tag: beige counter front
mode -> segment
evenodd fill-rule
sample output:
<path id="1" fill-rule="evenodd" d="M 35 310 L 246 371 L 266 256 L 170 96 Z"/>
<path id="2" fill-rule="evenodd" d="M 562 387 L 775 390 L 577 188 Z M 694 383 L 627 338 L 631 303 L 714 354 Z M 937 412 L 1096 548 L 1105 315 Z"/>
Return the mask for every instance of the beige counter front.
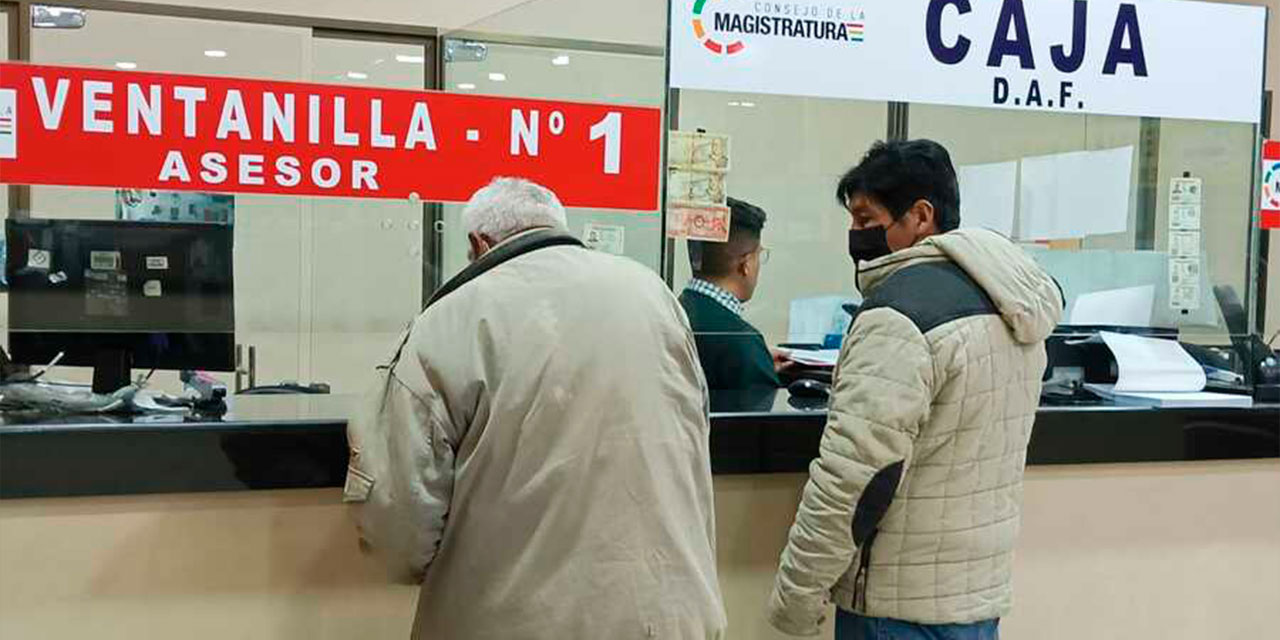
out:
<path id="1" fill-rule="evenodd" d="M 92 637 L 96 639 L 398 639 L 407 637 L 415 594 L 413 589 L 384 585 L 376 569 L 359 555 L 335 489 L 0 501 L 0 640 L 35 640 Z M 1016 572 L 1017 604 L 1002 628 L 1004 638 L 1033 640 L 1132 639 L 1242 640 L 1273 636 L 1280 627 L 1280 462 L 1266 461 L 1033 468 L 1028 473 L 1025 511 Z M 804 477 L 797 475 L 716 476 L 720 571 L 734 640 L 782 638 L 766 626 L 761 611 Z"/>

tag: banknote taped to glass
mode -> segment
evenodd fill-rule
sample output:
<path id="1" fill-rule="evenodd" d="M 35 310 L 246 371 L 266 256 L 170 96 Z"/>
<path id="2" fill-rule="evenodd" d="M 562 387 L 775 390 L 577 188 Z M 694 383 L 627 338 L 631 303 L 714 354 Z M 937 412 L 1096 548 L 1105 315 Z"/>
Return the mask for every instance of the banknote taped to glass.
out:
<path id="1" fill-rule="evenodd" d="M 703 171 L 726 172 L 730 171 L 730 139 L 727 135 L 696 132 L 674 131 L 670 133 L 668 148 L 668 166 Z"/>
<path id="2" fill-rule="evenodd" d="M 712 242 L 727 242 L 729 237 L 731 213 L 729 207 L 718 205 L 702 205 L 671 202 L 667 207 L 667 234 L 669 238 L 707 241 Z"/>
<path id="3" fill-rule="evenodd" d="M 667 187 L 668 201 L 696 205 L 725 205 L 727 200 L 726 173 L 672 168 L 668 173 Z"/>

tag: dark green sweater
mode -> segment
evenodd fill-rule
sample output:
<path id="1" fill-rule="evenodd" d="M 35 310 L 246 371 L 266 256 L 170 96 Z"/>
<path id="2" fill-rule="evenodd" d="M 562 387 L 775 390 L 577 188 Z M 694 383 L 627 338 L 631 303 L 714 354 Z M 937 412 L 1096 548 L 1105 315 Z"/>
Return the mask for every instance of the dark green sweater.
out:
<path id="1" fill-rule="evenodd" d="M 689 318 L 693 330 L 701 364 L 706 375 L 709 389 L 714 391 L 727 390 L 775 389 L 781 385 L 764 337 L 753 326 L 709 296 L 693 291 L 685 290 L 678 299 Z"/>

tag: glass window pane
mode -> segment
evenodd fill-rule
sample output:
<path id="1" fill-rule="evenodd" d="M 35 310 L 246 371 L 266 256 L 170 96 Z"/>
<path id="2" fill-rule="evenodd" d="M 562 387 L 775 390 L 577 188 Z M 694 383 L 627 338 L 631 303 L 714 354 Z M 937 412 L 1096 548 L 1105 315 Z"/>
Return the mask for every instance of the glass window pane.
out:
<path id="1" fill-rule="evenodd" d="M 1106 290 L 1145 286 L 1155 289 L 1150 325 L 1180 328 L 1189 339 L 1219 335 L 1226 330 L 1212 287 L 1229 285 L 1243 301 L 1247 299 L 1248 267 L 1247 250 L 1252 192 L 1252 162 L 1255 130 L 1253 125 L 1180 120 L 1032 113 L 923 105 L 910 106 L 910 137 L 934 139 L 948 148 L 964 182 L 967 166 L 999 162 L 1020 163 L 1013 198 L 1017 218 L 1013 233 L 1059 279 L 1067 293 L 1069 311 L 1080 295 Z M 1072 191 L 1100 190 L 1118 178 L 1123 187 L 1121 201 L 1100 201 L 1101 209 L 1061 212 L 1075 230 L 1044 238 L 1035 232 L 1047 198 Z M 1203 180 L 1197 246 L 1183 224 L 1183 209 L 1171 209 L 1171 188 L 1184 175 Z M 1081 166 L 1060 175 L 1054 192 L 1038 191 L 1028 167 L 1048 156 L 1064 158 L 1079 152 L 1092 152 Z M 1132 149 L 1128 177 L 1116 177 L 1101 159 L 1108 153 L 1126 154 Z M 1096 233 L 1098 222 L 1115 227 L 1117 215 L 1122 217 L 1121 232 Z M 962 201 L 962 217 L 981 218 L 985 212 L 970 210 Z"/>
<path id="2" fill-rule="evenodd" d="M 762 266 L 758 285 L 745 311 L 745 318 L 761 331 L 769 345 L 787 341 L 792 300 L 829 296 L 857 298 L 852 261 L 847 256 L 848 215 L 839 205 L 834 192 L 840 176 L 877 140 L 885 138 L 888 124 L 887 104 L 882 103 L 756 94 L 736 94 L 701 91 L 681 91 L 679 107 L 680 130 L 725 134 L 731 137 L 731 169 L 727 177 L 727 195 L 761 207 L 769 215 L 760 242 L 771 251 L 768 263 Z M 687 243 L 676 242 L 673 283 L 679 291 L 691 277 Z"/>
<path id="3" fill-rule="evenodd" d="M 467 46 L 464 53 L 446 57 L 444 87 L 450 92 L 473 92 L 482 94 L 662 107 L 663 102 L 665 70 L 662 57 L 590 51 L 484 43 L 479 46 Z M 613 211 L 572 207 L 568 212 L 570 229 L 581 238 L 587 225 L 622 228 L 623 254 L 657 271 L 663 248 L 661 220 L 658 212 Z M 445 205 L 443 215 L 444 225 L 442 267 L 442 279 L 447 280 L 467 264 L 467 240 L 460 223 L 462 205 Z"/>
<path id="4" fill-rule="evenodd" d="M 309 236 L 303 239 L 310 286 L 304 295 L 303 308 L 309 310 L 309 326 L 304 327 L 309 363 L 310 379 L 330 384 L 334 393 L 360 393 L 367 383 L 369 370 L 387 356 L 396 339 L 419 312 L 423 301 L 423 203 L 380 199 L 309 198 Z M 317 38 L 313 39 L 311 79 L 319 83 L 421 90 L 425 86 L 429 61 L 422 44 Z"/>

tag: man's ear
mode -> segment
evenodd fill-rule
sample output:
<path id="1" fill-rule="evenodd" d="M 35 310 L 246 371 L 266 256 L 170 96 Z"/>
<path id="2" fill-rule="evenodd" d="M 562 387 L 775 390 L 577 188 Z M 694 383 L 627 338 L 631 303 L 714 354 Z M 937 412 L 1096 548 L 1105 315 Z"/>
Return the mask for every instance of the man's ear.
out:
<path id="1" fill-rule="evenodd" d="M 750 277 L 752 257 L 754 255 L 750 253 L 739 259 L 736 265 L 736 275 L 737 275 L 745 279 Z"/>
<path id="2" fill-rule="evenodd" d="M 470 246 L 469 255 L 470 260 L 474 262 L 491 250 L 492 246 L 484 235 L 477 232 L 470 232 L 468 235 L 468 241 Z"/>
<path id="3" fill-rule="evenodd" d="M 939 230 L 937 223 L 937 212 L 932 203 L 924 199 L 919 199 L 912 206 L 908 213 L 915 213 L 913 222 L 916 226 L 911 231 L 919 238 L 937 234 Z"/>

